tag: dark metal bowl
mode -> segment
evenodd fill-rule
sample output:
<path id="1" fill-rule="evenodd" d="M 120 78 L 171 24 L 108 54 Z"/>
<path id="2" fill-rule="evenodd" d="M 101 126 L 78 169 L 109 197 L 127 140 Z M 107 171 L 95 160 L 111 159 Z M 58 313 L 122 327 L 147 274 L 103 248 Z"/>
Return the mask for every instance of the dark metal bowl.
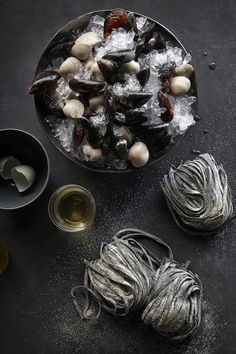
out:
<path id="1" fill-rule="evenodd" d="M 11 210 L 20 208 L 31 203 L 39 197 L 46 187 L 49 177 L 50 167 L 47 153 L 40 141 L 29 133 L 18 129 L 4 129 L 0 131 L 0 159 L 11 155 L 19 159 L 22 164 L 30 166 L 34 168 L 36 175 L 36 179 L 30 188 L 24 192 L 20 193 L 15 186 L 11 185 L 10 180 L 5 180 L 0 177 L 0 209 Z"/>
<path id="2" fill-rule="evenodd" d="M 102 10 L 100 11 L 96 11 L 85 14 L 69 22 L 59 30 L 51 40 L 42 55 L 37 66 L 36 73 L 37 74 L 53 65 L 53 60 L 55 60 L 50 53 L 55 44 L 59 43 L 63 37 L 70 39 L 70 35 L 71 31 L 80 29 L 82 31 L 86 28 L 92 16 L 99 15 L 105 18 L 112 10 Z M 121 172 L 132 171 L 136 168 L 129 167 L 125 170 L 118 170 L 110 168 L 106 166 L 94 166 L 91 162 L 81 161 L 65 150 L 60 144 L 60 143 L 53 135 L 52 129 L 46 120 L 47 115 L 52 115 L 45 103 L 42 95 L 35 95 L 35 104 L 38 117 L 41 124 L 46 134 L 55 148 L 59 150 L 62 154 L 76 163 L 81 166 L 88 169 L 103 172 Z M 186 55 L 188 53 L 179 40 L 175 36 L 175 35 L 164 26 L 149 17 L 145 16 L 150 20 L 156 24 L 156 30 L 160 32 L 166 40 L 171 42 L 173 45 L 181 48 Z M 170 149 L 182 140 L 186 133 L 174 138 L 174 144 L 170 144 L 163 150 L 161 152 L 155 153 L 150 152 L 150 157 L 147 166 L 156 162 L 166 155 Z M 188 94 L 197 97 L 197 89 L 195 71 L 191 77 L 191 88 Z M 192 105 L 193 113 L 196 113 L 197 107 L 197 102 Z M 136 16 L 143 16 L 142 14 L 135 13 Z"/>

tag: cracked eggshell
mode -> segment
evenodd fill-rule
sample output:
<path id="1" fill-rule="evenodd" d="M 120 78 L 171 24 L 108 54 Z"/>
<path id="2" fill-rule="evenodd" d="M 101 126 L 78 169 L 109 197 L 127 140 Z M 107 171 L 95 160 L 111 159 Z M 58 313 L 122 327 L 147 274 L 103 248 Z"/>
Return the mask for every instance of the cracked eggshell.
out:
<path id="1" fill-rule="evenodd" d="M 67 102 L 63 108 L 63 113 L 68 117 L 72 118 L 77 119 L 82 117 L 84 112 L 84 106 L 82 102 L 76 99 L 72 99 L 68 101 Z"/>
<path id="2" fill-rule="evenodd" d="M 173 77 L 170 82 L 170 87 L 171 93 L 175 96 L 185 95 L 190 89 L 191 85 L 191 83 L 189 79 L 183 76 L 175 76 L 177 77 Z"/>
<path id="3" fill-rule="evenodd" d="M 148 161 L 149 159 L 149 151 L 147 147 L 144 143 L 140 142 L 137 142 L 133 144 L 129 151 L 128 158 L 133 166 L 137 168 L 143 167 Z"/>
<path id="4" fill-rule="evenodd" d="M 19 160 L 12 156 L 8 156 L 3 158 L 0 160 L 0 175 L 2 178 L 6 180 L 11 179 L 11 169 L 16 166 L 20 165 L 21 163 Z"/>
<path id="5" fill-rule="evenodd" d="M 98 43 L 102 41 L 102 40 L 96 32 L 91 32 L 93 31 L 82 34 L 80 37 L 77 38 L 76 43 L 83 43 L 87 44 L 91 46 L 93 46 Z"/>
<path id="6" fill-rule="evenodd" d="M 31 166 L 25 165 L 20 165 L 11 169 L 11 177 L 13 180 L 19 192 L 23 192 L 25 191 L 34 183 L 35 179 L 36 176 L 35 171 Z"/>
<path id="7" fill-rule="evenodd" d="M 69 74 L 75 74 L 79 71 L 80 65 L 81 65 L 80 60 L 75 57 L 68 57 L 61 65 L 59 69 L 60 74 L 63 76 L 65 76 Z"/>

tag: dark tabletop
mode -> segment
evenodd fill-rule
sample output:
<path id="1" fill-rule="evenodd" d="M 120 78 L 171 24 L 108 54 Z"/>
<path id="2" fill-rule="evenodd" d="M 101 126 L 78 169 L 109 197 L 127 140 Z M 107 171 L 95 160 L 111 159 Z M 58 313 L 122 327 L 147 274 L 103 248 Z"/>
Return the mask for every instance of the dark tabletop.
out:
<path id="1" fill-rule="evenodd" d="M 116 1 L 16 0 L 2 0 L 0 14 L 1 41 L 0 60 L 0 128 L 15 127 L 31 132 L 41 140 L 48 152 L 51 164 L 51 173 L 48 187 L 41 197 L 31 205 L 20 210 L 0 212 L 0 238 L 6 242 L 11 255 L 9 267 L 0 280 L 0 353 L 172 353 L 236 353 L 235 326 L 235 292 L 236 288 L 235 251 L 236 240 L 234 226 L 230 226 L 226 235 L 207 241 L 199 240 L 188 237 L 177 228 L 165 204 L 159 183 L 172 164 L 178 164 L 183 160 L 196 157 L 191 151 L 195 149 L 213 154 L 217 161 L 223 164 L 227 171 L 233 194 L 236 199 L 236 147 L 235 136 L 236 116 L 235 112 L 236 92 L 236 44 L 235 37 L 236 15 L 236 4 L 234 0 L 217 1 L 203 0 Z M 113 175 L 93 173 L 78 167 L 54 149 L 43 132 L 36 117 L 33 100 L 26 92 L 26 88 L 31 80 L 39 57 L 52 35 L 69 20 L 89 11 L 117 6 L 127 8 L 151 17 L 168 27 L 192 54 L 199 86 L 199 103 L 198 114 L 201 119 L 179 146 L 157 164 L 136 173 Z M 191 270 L 200 276 L 204 291 L 202 324 L 196 336 L 182 343 L 170 342 L 142 323 L 139 315 L 131 315 L 127 318 L 116 318 L 104 313 L 96 322 L 82 322 L 76 312 L 71 300 L 70 291 L 72 287 L 83 282 L 84 258 L 91 260 L 97 258 L 101 241 L 109 241 L 114 233 L 123 227 L 138 227 L 162 237 L 172 247 L 176 259 L 180 262 L 191 260 Z M 59 232 L 50 222 L 47 213 L 48 198 L 56 188 L 67 183 L 81 184 L 89 189 L 95 197 L 97 208 L 95 223 L 90 231 L 79 236 Z M 208 65 L 212 61 L 216 62 L 216 70 L 209 70 Z M 203 134 L 203 130 L 208 130 L 208 134 Z M 207 50 L 208 56 L 202 55 Z"/>

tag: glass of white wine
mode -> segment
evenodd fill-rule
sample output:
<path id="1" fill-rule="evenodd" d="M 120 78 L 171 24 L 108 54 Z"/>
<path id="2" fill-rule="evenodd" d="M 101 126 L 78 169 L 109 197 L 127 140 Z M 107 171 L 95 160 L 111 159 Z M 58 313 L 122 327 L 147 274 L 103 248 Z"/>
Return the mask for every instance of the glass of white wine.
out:
<path id="1" fill-rule="evenodd" d="M 96 207 L 94 199 L 90 192 L 86 189 L 78 185 L 70 184 L 61 187 L 54 192 L 49 201 L 48 208 L 48 212 L 51 219 L 54 225 L 60 229 L 64 231 L 71 232 L 76 232 L 84 230 L 92 224 L 95 214 Z"/>

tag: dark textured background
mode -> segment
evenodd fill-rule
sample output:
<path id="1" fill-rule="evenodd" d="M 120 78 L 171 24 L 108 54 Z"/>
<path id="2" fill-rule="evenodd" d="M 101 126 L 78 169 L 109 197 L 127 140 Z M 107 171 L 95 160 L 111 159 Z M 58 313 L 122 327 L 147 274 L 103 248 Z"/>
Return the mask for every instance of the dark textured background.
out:
<path id="1" fill-rule="evenodd" d="M 226 235 L 209 241 L 193 240 L 178 230 L 168 211 L 159 187 L 159 182 L 171 165 L 193 157 L 191 149 L 212 153 L 218 162 L 223 163 L 227 171 L 233 194 L 236 199 L 235 169 L 236 165 L 235 121 L 236 43 L 235 39 L 236 5 L 234 0 L 219 1 L 200 0 L 116 1 L 15 0 L 10 1 L 2 0 L 0 15 L 1 43 L 0 60 L 0 128 L 13 127 L 24 129 L 36 135 L 44 144 L 49 154 L 52 169 L 48 188 L 40 198 L 30 206 L 18 211 L 0 211 L 0 238 L 6 242 L 11 254 L 11 261 L 8 269 L 0 279 L 0 353 L 178 353 L 236 353 L 235 328 L 235 291 L 236 287 L 235 256 L 235 236 L 234 225 L 230 226 Z M 33 100 L 26 92 L 26 87 L 31 80 L 39 57 L 50 38 L 64 24 L 77 16 L 95 9 L 110 8 L 118 6 L 139 12 L 154 18 L 172 30 L 192 54 L 197 73 L 199 89 L 199 106 L 198 113 L 201 118 L 181 144 L 164 159 L 157 164 L 137 173 L 118 175 L 95 174 L 78 167 L 57 152 L 44 135 L 36 117 Z M 137 315 L 124 319 L 103 314 L 97 322 L 81 322 L 73 306 L 70 296 L 70 289 L 83 281 L 83 258 L 91 260 L 97 257 L 101 241 L 108 241 L 117 230 L 128 226 L 141 228 L 160 236 L 173 248 L 176 259 L 181 262 L 191 259 L 191 268 L 202 280 L 204 288 L 203 317 L 201 328 L 195 337 L 182 343 L 171 343 L 143 324 Z M 47 217 L 47 203 L 52 192 L 58 187 L 68 183 L 78 183 L 90 189 L 96 199 L 97 211 L 95 223 L 89 233 L 79 236 L 62 233 L 54 228 Z M 214 71 L 209 70 L 208 63 L 214 59 L 217 65 Z M 209 129 L 209 134 L 203 134 L 203 129 Z M 202 53 L 207 50 L 209 54 L 206 58 Z"/>

